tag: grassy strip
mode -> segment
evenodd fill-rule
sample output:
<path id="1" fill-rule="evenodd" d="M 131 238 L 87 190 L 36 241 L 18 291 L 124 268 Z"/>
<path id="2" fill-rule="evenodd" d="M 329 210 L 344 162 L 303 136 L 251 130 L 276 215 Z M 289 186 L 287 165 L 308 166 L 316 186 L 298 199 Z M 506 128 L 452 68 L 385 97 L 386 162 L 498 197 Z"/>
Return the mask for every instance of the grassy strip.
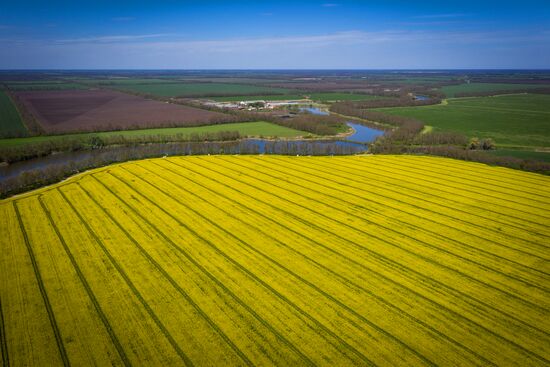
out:
<path id="1" fill-rule="evenodd" d="M 546 152 L 530 150 L 508 149 L 499 149 L 488 152 L 488 154 L 505 157 L 509 157 L 509 156 L 518 158 L 526 160 L 534 160 L 539 161 L 550 162 L 550 151 Z"/>
<path id="2" fill-rule="evenodd" d="M 24 138 L 0 139 L 0 147 L 15 146 L 29 144 L 48 142 L 58 140 L 77 138 L 82 138 L 86 139 L 94 137 L 105 138 L 122 137 L 130 139 L 135 138 L 141 138 L 149 136 L 159 136 L 184 135 L 214 133 L 228 131 L 237 131 L 240 135 L 245 136 L 282 137 L 295 137 L 303 135 L 307 135 L 307 133 L 275 124 L 263 121 L 255 122 L 231 123 L 192 127 L 162 128 L 116 131 L 91 133 L 70 134 L 46 136 L 39 136 Z"/>
<path id="3" fill-rule="evenodd" d="M 535 88 L 539 88 L 545 86 L 538 84 L 534 84 L 492 83 L 471 83 L 467 84 L 443 86 L 441 90 L 447 97 L 452 98 L 458 93 L 490 92 L 494 92 L 512 90 Z"/>

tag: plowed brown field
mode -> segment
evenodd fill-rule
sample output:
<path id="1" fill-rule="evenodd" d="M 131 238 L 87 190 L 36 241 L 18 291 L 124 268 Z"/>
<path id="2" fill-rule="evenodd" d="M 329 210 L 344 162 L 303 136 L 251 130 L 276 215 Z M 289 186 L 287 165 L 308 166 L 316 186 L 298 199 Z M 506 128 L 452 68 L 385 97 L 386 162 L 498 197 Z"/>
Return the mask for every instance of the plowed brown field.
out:
<path id="1" fill-rule="evenodd" d="M 47 132 L 56 133 L 141 128 L 171 126 L 190 126 L 205 125 L 227 120 L 227 116 L 223 114 L 190 107 L 165 103 L 113 91 L 101 90 L 66 90 L 62 91 L 33 91 L 17 93 L 28 109 L 42 125 Z"/>

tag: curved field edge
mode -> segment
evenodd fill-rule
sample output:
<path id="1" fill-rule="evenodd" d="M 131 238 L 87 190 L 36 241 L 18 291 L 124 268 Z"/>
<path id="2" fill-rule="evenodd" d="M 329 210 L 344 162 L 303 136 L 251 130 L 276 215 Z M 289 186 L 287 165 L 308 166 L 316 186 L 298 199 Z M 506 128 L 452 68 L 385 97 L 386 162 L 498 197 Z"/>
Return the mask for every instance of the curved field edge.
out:
<path id="1" fill-rule="evenodd" d="M 374 155 L 366 154 L 364 155 L 356 155 L 353 157 L 366 157 L 375 159 L 378 157 L 416 157 L 429 160 L 445 162 L 457 162 L 465 167 L 469 169 L 479 169 L 484 172 L 493 170 L 508 174 L 512 177 L 518 177 L 523 176 L 527 178 L 531 177 L 536 180 L 548 180 L 550 186 L 550 180 L 547 176 L 535 173 L 522 171 L 504 167 L 494 166 L 482 163 L 467 161 L 457 160 L 450 158 L 431 156 L 407 155 Z M 60 182 L 54 183 L 46 186 L 22 193 L 11 196 L 0 200 L 0 204 L 41 193 L 72 183 L 79 180 L 84 176 L 127 164 L 134 164 L 137 160 L 113 163 L 108 165 L 83 171 L 64 179 Z M 157 158 L 150 158 L 138 160 L 139 161 L 153 161 L 167 159 L 159 157 Z M 186 158 L 189 156 L 171 156 L 168 158 L 175 158 L 177 157 Z M 207 155 L 210 156 L 218 156 L 216 155 Z"/>
<path id="2" fill-rule="evenodd" d="M 549 177 L 444 158 L 406 156 L 300 157 L 277 156 L 201 156 L 160 158 L 120 163 L 85 172 L 60 183 L 0 201 L 0 227 L 3 231 L 0 282 L 4 360 L 16 364 L 30 355 L 43 364 L 135 364 L 147 359 L 151 364 L 208 365 L 222 360 L 226 365 L 453 365 L 547 365 L 550 354 L 548 313 L 550 280 L 547 255 L 550 214 Z M 37 314 L 39 327 L 20 331 L 21 317 Z M 76 325 L 83 325 L 96 333 L 79 333 Z M 38 342 L 52 350 L 36 347 Z"/>

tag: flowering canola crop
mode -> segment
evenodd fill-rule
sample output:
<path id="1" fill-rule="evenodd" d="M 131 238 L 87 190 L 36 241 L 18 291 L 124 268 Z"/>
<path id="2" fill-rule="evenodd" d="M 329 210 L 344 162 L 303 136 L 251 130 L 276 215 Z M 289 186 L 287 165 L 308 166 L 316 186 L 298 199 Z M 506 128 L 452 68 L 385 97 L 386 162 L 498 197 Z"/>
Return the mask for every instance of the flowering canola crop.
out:
<path id="1" fill-rule="evenodd" d="M 550 361 L 550 177 L 442 158 L 409 156 L 290 157 L 276 156 L 196 156 L 145 160 L 110 166 L 78 175 L 65 182 L 0 202 L 0 308 L 2 360 L 5 366 L 108 365 L 283 365 L 289 366 L 404 365 L 548 365 Z"/>

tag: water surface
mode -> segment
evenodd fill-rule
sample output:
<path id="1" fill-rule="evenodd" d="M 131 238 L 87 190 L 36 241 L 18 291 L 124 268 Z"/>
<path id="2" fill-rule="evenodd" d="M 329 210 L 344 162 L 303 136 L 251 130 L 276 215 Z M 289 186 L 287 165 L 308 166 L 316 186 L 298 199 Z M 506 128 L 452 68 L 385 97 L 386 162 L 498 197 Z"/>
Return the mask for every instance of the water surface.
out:
<path id="1" fill-rule="evenodd" d="M 374 141 L 378 137 L 386 133 L 382 130 L 375 129 L 370 127 L 350 122 L 347 122 L 347 125 L 351 127 L 355 130 L 355 133 L 347 137 L 346 136 L 346 140 L 357 142 L 365 143 L 369 143 Z"/>

